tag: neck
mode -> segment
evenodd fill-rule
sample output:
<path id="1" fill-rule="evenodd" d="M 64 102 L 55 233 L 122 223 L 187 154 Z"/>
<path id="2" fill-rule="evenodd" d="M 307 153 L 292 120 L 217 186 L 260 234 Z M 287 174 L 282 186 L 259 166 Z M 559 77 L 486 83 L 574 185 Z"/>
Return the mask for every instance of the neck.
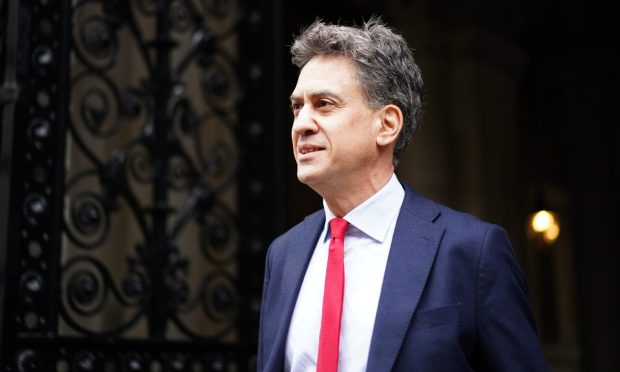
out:
<path id="1" fill-rule="evenodd" d="M 336 185 L 332 185 L 326 190 L 316 190 L 323 198 L 331 211 L 338 217 L 342 217 L 371 197 L 387 184 L 395 169 L 391 167 L 384 171 L 369 175 L 369 177 L 362 179 L 358 179 L 349 183 L 340 182 Z"/>

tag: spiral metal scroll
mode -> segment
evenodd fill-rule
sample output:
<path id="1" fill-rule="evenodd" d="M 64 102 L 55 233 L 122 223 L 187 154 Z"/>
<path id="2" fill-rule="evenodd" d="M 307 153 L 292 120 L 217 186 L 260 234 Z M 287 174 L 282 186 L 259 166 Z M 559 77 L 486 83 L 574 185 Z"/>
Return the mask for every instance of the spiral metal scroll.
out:
<path id="1" fill-rule="evenodd" d="M 91 257 L 82 255 L 71 258 L 63 267 L 62 287 L 65 289 L 61 308 L 63 319 L 74 329 L 85 334 L 106 336 L 119 334 L 135 325 L 146 310 L 145 305 L 145 297 L 148 292 L 144 288 L 148 286 L 148 280 L 144 274 L 135 272 L 130 276 L 133 282 L 128 285 L 126 280 L 122 289 L 118 288 L 111 272 L 105 265 Z M 85 319 L 95 316 L 106 309 L 113 301 L 131 311 L 126 322 L 112 326 L 108 329 L 90 329 Z M 135 288 L 141 288 L 144 290 L 136 291 Z"/>
<path id="2" fill-rule="evenodd" d="M 68 243 L 78 253 L 68 253 L 63 262 L 61 314 L 64 323 L 75 332 L 96 336 L 120 337 L 145 318 L 151 330 L 173 325 L 190 339 L 217 340 L 233 331 L 239 302 L 233 261 L 238 243 L 238 223 L 233 211 L 222 197 L 235 182 L 238 163 L 237 143 L 233 132 L 237 120 L 235 109 L 239 85 L 230 45 L 234 43 L 237 3 L 232 1 L 196 0 L 84 0 L 73 3 L 73 58 L 71 88 L 70 141 L 80 159 L 77 170 L 69 169 L 66 184 L 64 228 Z M 126 250 L 124 264 L 108 264 L 105 258 L 119 251 L 117 233 L 120 217 L 130 219 L 138 231 L 135 245 Z M 200 333 L 183 316 L 198 311 L 203 320 L 213 326 Z M 191 267 L 188 257 L 193 249 L 214 269 L 200 274 L 201 265 Z M 122 313 L 117 322 L 102 325 L 92 320 L 110 311 Z M 123 78 L 129 62 L 135 71 Z M 193 234 L 192 239 L 183 239 L 183 234 Z M 190 277 L 204 276 L 198 283 Z M 126 59 L 130 50 L 134 59 Z M 39 122 L 32 130 L 41 130 Z M 161 306 L 152 306 L 161 298 Z"/>

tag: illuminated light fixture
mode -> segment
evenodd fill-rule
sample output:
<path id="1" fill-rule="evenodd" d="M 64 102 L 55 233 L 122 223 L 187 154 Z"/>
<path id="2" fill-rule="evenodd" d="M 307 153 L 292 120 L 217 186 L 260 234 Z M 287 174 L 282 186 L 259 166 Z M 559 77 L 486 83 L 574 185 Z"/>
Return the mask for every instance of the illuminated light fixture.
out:
<path id="1" fill-rule="evenodd" d="M 560 224 L 556 213 L 548 210 L 540 210 L 530 215 L 528 223 L 528 236 L 533 239 L 540 240 L 547 245 L 551 245 L 558 239 L 560 232 Z"/>

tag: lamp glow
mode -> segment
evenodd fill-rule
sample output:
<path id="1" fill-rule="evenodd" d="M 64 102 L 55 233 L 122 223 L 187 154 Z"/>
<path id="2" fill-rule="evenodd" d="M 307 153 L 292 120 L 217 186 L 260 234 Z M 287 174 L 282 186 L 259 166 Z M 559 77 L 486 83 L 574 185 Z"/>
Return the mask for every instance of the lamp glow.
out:
<path id="1" fill-rule="evenodd" d="M 550 225 L 548 229 L 543 232 L 543 239 L 549 244 L 550 244 L 556 241 L 559 235 L 560 231 L 559 225 L 554 221 L 554 223 Z"/>
<path id="2" fill-rule="evenodd" d="M 555 222 L 554 216 L 549 212 L 545 210 L 541 210 L 534 214 L 533 219 L 532 217 L 531 223 L 532 229 L 536 232 L 541 233 L 547 231 Z"/>
<path id="3" fill-rule="evenodd" d="M 530 238 L 541 240 L 546 244 L 549 245 L 553 244 L 558 238 L 560 233 L 560 225 L 556 213 L 546 210 L 541 210 L 534 213 L 530 216 L 528 229 Z"/>

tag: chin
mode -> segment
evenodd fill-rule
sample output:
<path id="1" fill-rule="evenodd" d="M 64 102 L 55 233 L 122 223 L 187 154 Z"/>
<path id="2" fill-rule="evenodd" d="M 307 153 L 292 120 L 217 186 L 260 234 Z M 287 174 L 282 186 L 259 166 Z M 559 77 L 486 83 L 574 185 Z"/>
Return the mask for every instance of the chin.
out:
<path id="1" fill-rule="evenodd" d="M 311 186 L 317 183 L 319 178 L 318 175 L 312 172 L 308 172 L 298 171 L 297 173 L 297 177 L 300 182 L 309 186 Z"/>
<path id="2" fill-rule="evenodd" d="M 297 177 L 300 182 L 307 185 L 311 184 L 313 178 L 305 174 L 300 174 L 298 173 Z"/>

